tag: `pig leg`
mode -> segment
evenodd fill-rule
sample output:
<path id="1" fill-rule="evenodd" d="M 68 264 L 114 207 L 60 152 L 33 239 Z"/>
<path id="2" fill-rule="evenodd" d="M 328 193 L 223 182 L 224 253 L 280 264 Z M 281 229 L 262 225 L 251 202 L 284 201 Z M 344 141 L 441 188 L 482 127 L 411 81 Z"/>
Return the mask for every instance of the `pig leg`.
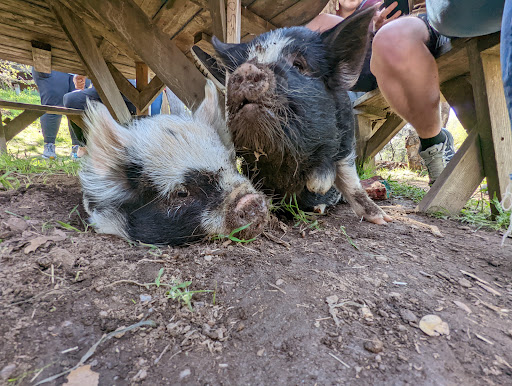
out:
<path id="1" fill-rule="evenodd" d="M 361 217 L 370 222 L 377 224 L 384 224 L 393 220 L 386 213 L 370 199 L 362 186 L 358 175 L 353 156 L 348 157 L 336 162 L 336 173 L 335 186 L 339 189 L 354 211 L 357 216 Z"/>

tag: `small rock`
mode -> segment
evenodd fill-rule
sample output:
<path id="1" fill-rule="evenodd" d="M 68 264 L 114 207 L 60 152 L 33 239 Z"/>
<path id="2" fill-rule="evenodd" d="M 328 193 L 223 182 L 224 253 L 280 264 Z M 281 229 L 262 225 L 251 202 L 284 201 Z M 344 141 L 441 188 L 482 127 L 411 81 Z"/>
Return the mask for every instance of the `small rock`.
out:
<path id="1" fill-rule="evenodd" d="M 407 330 L 407 328 L 403 325 L 398 325 L 397 329 L 401 332 L 403 332 Z"/>
<path id="2" fill-rule="evenodd" d="M 264 355 L 265 349 L 266 348 L 264 348 L 260 349 L 257 353 L 257 357 L 258 356 L 260 357 Z"/>
<path id="3" fill-rule="evenodd" d="M 386 318 L 389 317 L 388 313 L 385 311 L 381 309 L 378 312 L 379 315 Z"/>
<path id="4" fill-rule="evenodd" d="M 377 354 L 375 357 L 375 361 L 378 363 L 381 363 L 382 362 L 382 358 L 380 354 Z"/>
<path id="5" fill-rule="evenodd" d="M 141 381 L 145 379 L 146 379 L 147 375 L 147 371 L 145 369 L 141 369 L 132 379 L 132 381 L 136 382 Z"/>
<path id="6" fill-rule="evenodd" d="M 355 367 L 356 373 L 357 374 L 359 374 L 363 369 L 362 367 L 358 366 Z"/>
<path id="7" fill-rule="evenodd" d="M 180 379 L 182 379 L 186 377 L 191 375 L 191 370 L 187 368 L 187 369 L 184 370 L 180 372 Z"/>
<path id="8" fill-rule="evenodd" d="M 374 318 L 374 317 L 369 308 L 367 307 L 362 307 L 360 310 L 361 315 L 365 320 L 369 322 L 373 322 Z"/>
<path id="9" fill-rule="evenodd" d="M 28 225 L 26 221 L 23 219 L 16 217 L 12 217 L 5 223 L 10 229 L 11 230 L 17 232 L 22 232 L 27 229 Z"/>
<path id="10" fill-rule="evenodd" d="M 275 284 L 275 285 L 279 286 L 283 284 L 284 284 L 284 280 L 282 279 L 278 279 Z"/>
<path id="11" fill-rule="evenodd" d="M 449 335 L 450 332 L 448 324 L 442 320 L 439 316 L 435 315 L 426 315 L 420 320 L 419 324 L 419 328 L 426 334 L 430 336 Z"/>
<path id="12" fill-rule="evenodd" d="M 383 279 L 385 280 L 389 279 L 389 275 L 387 273 L 383 273 L 382 276 Z"/>
<path id="13" fill-rule="evenodd" d="M 389 300 L 398 301 L 402 298 L 402 295 L 400 293 L 394 292 L 390 292 L 388 296 L 391 299 Z"/>
<path id="14" fill-rule="evenodd" d="M 212 261 L 213 257 L 212 255 L 205 255 L 204 258 L 205 261 L 210 262 Z"/>
<path id="15" fill-rule="evenodd" d="M 228 366 L 228 364 L 219 364 L 218 366 L 221 368 L 227 368 Z"/>
<path id="16" fill-rule="evenodd" d="M 387 257 L 383 255 L 376 255 L 375 258 L 378 262 L 383 263 L 388 263 L 389 261 Z"/>
<path id="17" fill-rule="evenodd" d="M 151 295 L 144 294 L 140 294 L 140 301 L 143 302 L 147 302 L 151 301 L 152 298 Z"/>
<path id="18" fill-rule="evenodd" d="M 401 309 L 400 311 L 400 315 L 402 319 L 405 323 L 417 323 L 418 319 L 416 315 L 411 311 L 407 309 Z"/>
<path id="19" fill-rule="evenodd" d="M 100 310 L 99 315 L 101 318 L 105 318 L 108 317 L 108 312 L 106 311 L 101 311 Z"/>
<path id="20" fill-rule="evenodd" d="M 16 369 L 16 365 L 12 363 L 7 365 L 0 371 L 0 378 L 3 380 L 7 380 L 14 371 Z"/>
<path id="21" fill-rule="evenodd" d="M 126 332 L 121 332 L 123 333 L 119 333 L 115 335 L 114 336 L 114 337 L 119 339 L 123 337 L 124 336 Z M 120 330 L 127 328 L 126 327 L 126 326 L 122 326 L 117 329 Z"/>
<path id="22" fill-rule="evenodd" d="M 376 354 L 382 352 L 383 350 L 383 342 L 375 338 L 370 341 L 367 341 L 364 343 L 364 347 L 366 350 Z"/>
<path id="23" fill-rule="evenodd" d="M 339 298 L 338 297 L 337 295 L 331 295 L 326 298 L 326 302 L 329 304 L 335 304 L 337 303 Z"/>
<path id="24" fill-rule="evenodd" d="M 459 285 L 460 285 L 466 288 L 471 288 L 472 286 L 470 281 L 464 278 L 460 278 L 458 281 Z"/>

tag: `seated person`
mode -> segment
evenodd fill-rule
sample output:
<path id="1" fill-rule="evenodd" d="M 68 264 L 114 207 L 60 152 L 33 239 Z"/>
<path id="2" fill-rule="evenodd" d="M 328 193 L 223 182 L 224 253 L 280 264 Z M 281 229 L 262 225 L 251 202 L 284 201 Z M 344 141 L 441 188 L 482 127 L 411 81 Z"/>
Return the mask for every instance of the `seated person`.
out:
<path id="1" fill-rule="evenodd" d="M 91 87 L 67 93 L 63 98 L 64 106 L 70 108 L 85 110 L 87 104 L 87 100 L 97 101 L 101 102 L 101 99 L 97 91 L 93 85 Z M 150 115 L 155 115 L 160 114 L 161 110 L 163 93 L 160 93 L 150 106 L 149 111 Z M 82 129 L 77 124 L 72 123 L 73 130 L 81 146 L 85 146 L 85 138 Z M 124 96 L 122 96 L 131 115 L 136 115 L 136 106 Z M 83 149 L 79 150 L 78 157 L 83 156 Z M 135 80 L 129 79 L 130 83 L 135 86 Z"/>
<path id="2" fill-rule="evenodd" d="M 75 84 L 74 80 L 75 77 L 71 74 L 54 71 L 50 73 L 45 73 L 39 72 L 32 68 L 32 75 L 38 89 L 42 105 L 59 106 L 64 106 L 63 99 L 65 94 L 79 88 Z M 44 140 L 44 148 L 42 157 L 46 159 L 56 159 L 55 143 L 62 117 L 62 115 L 52 114 L 44 114 L 40 119 L 41 127 Z M 76 158 L 79 142 L 69 123 L 69 131 L 72 141 L 71 157 Z M 81 83 L 85 88 L 85 77 Z"/>

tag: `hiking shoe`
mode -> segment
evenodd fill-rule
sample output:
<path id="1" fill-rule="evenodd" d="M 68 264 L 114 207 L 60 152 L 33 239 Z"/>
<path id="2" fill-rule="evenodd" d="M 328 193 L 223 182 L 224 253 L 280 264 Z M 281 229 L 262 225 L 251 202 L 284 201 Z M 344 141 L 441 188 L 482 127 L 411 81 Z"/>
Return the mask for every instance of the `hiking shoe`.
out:
<path id="1" fill-rule="evenodd" d="M 42 158 L 47 159 L 56 159 L 57 157 L 55 150 L 55 144 L 53 143 L 45 143 L 44 146 L 44 150 L 42 156 Z"/>
<path id="2" fill-rule="evenodd" d="M 454 139 L 451 133 L 447 129 L 443 128 L 442 129 L 442 130 L 445 134 L 447 138 L 447 142 L 446 144 L 444 157 L 446 165 L 451 159 L 452 159 L 455 154 L 454 141 Z"/>
<path id="3" fill-rule="evenodd" d="M 78 145 L 73 145 L 71 151 L 70 158 L 77 161 L 81 159 L 83 156 L 87 154 L 87 151 L 85 147 L 82 147 Z"/>
<path id="4" fill-rule="evenodd" d="M 198 46 L 194 45 L 191 50 L 191 52 L 195 60 L 196 67 L 209 79 L 214 82 L 217 88 L 223 92 L 225 92 L 225 88 L 226 76 L 224 68 L 220 65 L 216 59 L 204 51 Z"/>
<path id="5" fill-rule="evenodd" d="M 419 152 L 428 170 L 429 178 L 429 185 L 432 185 L 440 175 L 449 161 L 451 160 L 455 153 L 453 137 L 449 131 L 443 128 L 442 129 L 446 136 L 445 142 L 434 145 L 424 150 Z"/>

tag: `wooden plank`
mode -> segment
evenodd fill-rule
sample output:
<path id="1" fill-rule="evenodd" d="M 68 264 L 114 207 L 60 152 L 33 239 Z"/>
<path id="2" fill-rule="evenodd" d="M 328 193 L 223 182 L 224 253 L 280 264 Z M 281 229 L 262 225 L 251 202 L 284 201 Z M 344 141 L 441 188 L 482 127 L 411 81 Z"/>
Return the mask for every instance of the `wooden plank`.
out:
<path id="1" fill-rule="evenodd" d="M 107 2 L 100 0 L 78 0 L 79 3 L 91 12 L 109 28 L 116 31 L 127 43 L 135 49 L 140 57 L 163 82 L 172 89 L 174 93 L 190 107 L 202 101 L 204 97 L 205 78 L 199 71 L 165 34 L 152 23 L 148 19 L 132 0 L 111 0 Z"/>
<path id="2" fill-rule="evenodd" d="M 211 36 L 206 34 L 207 33 L 199 32 L 201 33 L 195 35 L 194 38 L 194 45 L 197 46 L 210 55 L 213 56 L 215 55 L 215 50 L 211 42 Z"/>
<path id="3" fill-rule="evenodd" d="M 41 111 L 25 110 L 11 121 L 4 125 L 5 140 L 9 141 L 31 124 L 41 116 L 45 114 L 45 112 Z"/>
<path id="4" fill-rule="evenodd" d="M 406 123 L 401 117 L 396 114 L 392 113 L 385 122 L 371 137 L 368 141 L 366 147 L 364 154 L 364 158 L 373 158 L 403 127 Z"/>
<path id="5" fill-rule="evenodd" d="M 356 118 L 356 153 L 358 160 L 358 164 L 364 163 L 365 159 L 365 151 L 367 144 L 368 140 L 372 137 L 372 122 L 369 118 L 359 115 L 354 118 Z"/>
<path id="6" fill-rule="evenodd" d="M 295 3 L 288 8 L 287 9 L 271 19 L 270 22 L 279 27 L 298 26 L 306 24 L 319 14 L 327 4 L 329 0 L 302 0 Z"/>
<path id="7" fill-rule="evenodd" d="M 87 74 L 91 79 L 102 101 L 109 110 L 113 117 L 121 123 L 128 123 L 131 119 L 131 115 L 100 52 L 89 28 L 82 20 L 74 15 L 66 8 L 56 0 L 50 0 L 51 7 L 64 31 L 73 45 L 77 53 L 81 59 L 87 70 Z"/>
<path id="8" fill-rule="evenodd" d="M 138 105 L 139 93 L 136 87 L 134 87 L 132 83 L 130 83 L 126 77 L 118 70 L 116 66 L 111 63 L 107 62 L 107 65 L 118 88 L 122 94 L 136 106 Z"/>
<path id="9" fill-rule="evenodd" d="M 422 212 L 439 211 L 439 210 L 446 211 L 451 214 L 458 214 L 470 198 L 484 178 L 484 174 L 480 149 L 481 143 L 477 130 L 472 130 L 469 135 L 428 192 L 419 204 L 417 209 Z"/>
<path id="10" fill-rule="evenodd" d="M 39 105 L 17 102 L 8 101 L 0 99 L 0 108 L 10 109 L 15 110 L 24 110 L 39 111 L 44 113 L 48 113 L 62 115 L 80 115 L 84 112 L 78 109 L 66 108 L 57 106 L 53 106 Z"/>
<path id="11" fill-rule="evenodd" d="M 143 90 L 139 93 L 138 107 L 142 110 L 146 110 L 149 106 L 164 89 L 165 85 L 156 75 Z"/>
<path id="12" fill-rule="evenodd" d="M 241 35 L 241 0 L 227 0 L 226 23 L 227 27 L 226 38 L 226 43 L 240 43 Z"/>
<path id="13" fill-rule="evenodd" d="M 51 73 L 52 69 L 51 68 L 51 63 L 52 55 L 51 46 L 47 44 L 35 41 L 32 41 L 32 48 L 33 66 L 36 71 L 44 73 Z"/>
<path id="14" fill-rule="evenodd" d="M 488 191 L 491 198 L 495 194 L 500 201 L 508 183 L 508 174 L 512 169 L 512 142 L 510 126 L 501 79 L 499 57 L 495 55 L 481 54 L 477 39 L 473 39 L 468 44 L 467 50 L 470 61 L 471 77 L 474 93 L 477 121 L 476 127 L 481 139 L 481 145 L 483 166 L 488 186 Z"/>
<path id="15" fill-rule="evenodd" d="M 297 3 L 302 0 L 279 0 L 263 1 L 255 1 L 247 6 L 252 12 L 258 15 L 266 20 L 270 20 L 282 13 L 291 6 Z"/>
<path id="16" fill-rule="evenodd" d="M 261 34 L 278 28 L 272 23 L 264 19 L 248 9 L 249 8 L 242 8 L 242 30 L 244 34 L 248 34 L 256 36 Z"/>
<path id="17" fill-rule="evenodd" d="M 168 35 L 172 39 L 200 12 L 202 11 L 202 7 L 194 2 L 187 0 L 174 0 L 166 3 L 155 16 L 152 21 L 163 33 Z"/>
<path id="18" fill-rule="evenodd" d="M 4 125 L 3 126 L 2 115 L 0 111 L 0 154 L 5 153 L 7 153 L 7 142 L 5 134 Z"/>
<path id="19" fill-rule="evenodd" d="M 136 62 L 136 87 L 139 93 L 148 85 L 149 81 L 149 71 L 148 66 L 144 63 L 140 62 Z M 140 109 L 138 101 L 137 99 L 137 115 L 140 116 L 148 115 L 149 113 L 147 108 Z"/>
<path id="20" fill-rule="evenodd" d="M 209 11 L 210 11 L 212 22 L 212 31 L 213 35 L 223 42 L 227 41 L 226 40 L 226 5 L 224 0 L 208 0 Z"/>
<path id="21" fill-rule="evenodd" d="M 473 96 L 473 88 L 468 74 L 466 74 L 455 78 L 441 84 L 440 88 L 443 95 L 446 100 L 455 113 L 458 119 L 467 132 L 471 130 L 476 126 L 477 122 L 474 99 Z"/>
<path id="22" fill-rule="evenodd" d="M 116 47 L 106 39 L 103 39 L 99 45 L 100 53 L 107 63 L 116 61 L 119 55 L 119 49 Z"/>

